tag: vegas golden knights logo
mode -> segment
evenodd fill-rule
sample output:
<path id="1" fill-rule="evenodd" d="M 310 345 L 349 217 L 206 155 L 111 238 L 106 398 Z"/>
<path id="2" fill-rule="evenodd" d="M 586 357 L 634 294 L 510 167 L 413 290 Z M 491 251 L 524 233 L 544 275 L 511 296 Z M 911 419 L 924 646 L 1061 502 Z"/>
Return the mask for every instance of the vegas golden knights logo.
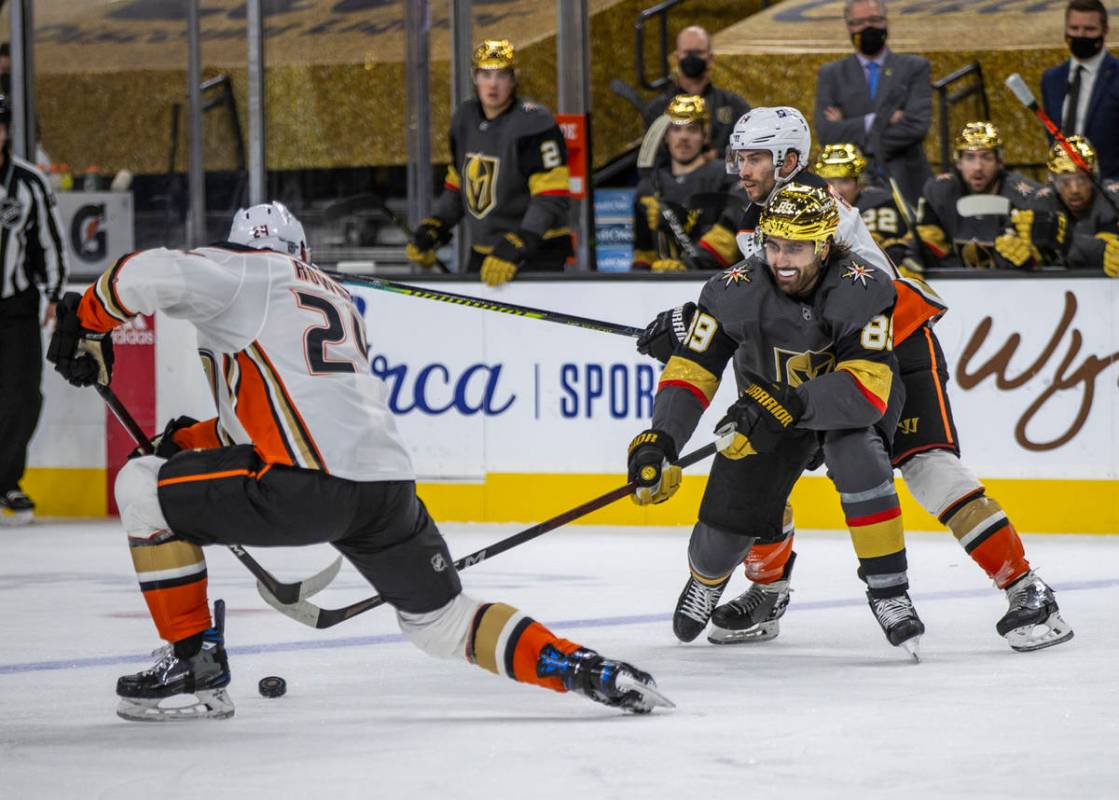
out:
<path id="1" fill-rule="evenodd" d="M 826 351 L 808 351 L 799 353 L 774 347 L 774 354 L 777 377 L 792 386 L 797 387 L 809 380 L 828 373 L 833 370 L 835 363 L 834 355 Z"/>
<path id="2" fill-rule="evenodd" d="M 467 208 L 473 216 L 479 219 L 483 218 L 495 208 L 497 203 L 497 187 L 500 159 L 479 153 L 468 153 L 464 171 L 464 182 L 463 186 L 465 203 Z"/>

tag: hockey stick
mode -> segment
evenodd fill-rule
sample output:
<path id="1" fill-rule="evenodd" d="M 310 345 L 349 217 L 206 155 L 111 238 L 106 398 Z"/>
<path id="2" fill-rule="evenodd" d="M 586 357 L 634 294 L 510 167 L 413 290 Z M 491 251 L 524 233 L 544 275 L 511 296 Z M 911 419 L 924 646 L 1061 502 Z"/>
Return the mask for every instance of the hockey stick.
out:
<path id="1" fill-rule="evenodd" d="M 376 194 L 363 194 L 344 199 L 326 208 L 323 213 L 324 219 L 328 221 L 332 221 L 361 209 L 371 208 L 381 212 L 403 233 L 411 240 L 415 234 L 408 224 L 389 208 L 383 198 Z M 435 264 L 442 273 L 452 273 L 451 269 L 440 259 L 436 257 Z"/>
<path id="2" fill-rule="evenodd" d="M 375 289 L 418 298 L 445 302 L 461 306 L 572 326 L 637 338 L 644 329 L 604 321 L 535 308 L 493 301 L 471 296 L 463 295 L 399 283 L 371 276 L 355 275 L 326 270 L 319 271 L 341 282 L 349 282 Z"/>
<path id="3" fill-rule="evenodd" d="M 1029 110 L 1033 112 L 1047 130 L 1060 144 L 1062 148 L 1073 162 L 1089 179 L 1097 190 L 1118 215 L 1119 207 L 1109 195 L 1100 181 L 1078 152 L 1073 148 L 1064 134 L 1040 106 L 1033 94 L 1019 74 L 1015 72 L 1006 79 L 1005 84 L 1018 100 Z"/>
<path id="4" fill-rule="evenodd" d="M 340 570 L 342 558 L 338 557 L 333 563 L 320 572 L 302 581 L 291 583 L 280 582 L 239 545 L 226 545 L 235 557 L 258 579 L 258 590 L 269 593 L 279 602 L 292 603 L 302 601 L 320 591 L 331 582 Z M 127 409 L 109 386 L 95 384 L 95 388 L 114 415 L 136 443 L 141 452 L 147 455 L 154 454 L 154 446 Z"/>
<path id="5" fill-rule="evenodd" d="M 631 481 L 625 484 L 554 517 L 455 561 L 453 566 L 459 571 L 480 563 L 571 522 L 633 493 L 637 482 Z M 331 627 L 385 603 L 384 597 L 377 595 L 337 609 L 325 609 L 306 601 L 286 605 L 278 602 L 265 591 L 263 586 L 258 583 L 258 589 L 263 599 L 283 614 L 310 627 L 322 629 Z M 721 439 L 706 445 L 679 459 L 674 464 L 684 469 L 714 454 L 722 443 Z"/>

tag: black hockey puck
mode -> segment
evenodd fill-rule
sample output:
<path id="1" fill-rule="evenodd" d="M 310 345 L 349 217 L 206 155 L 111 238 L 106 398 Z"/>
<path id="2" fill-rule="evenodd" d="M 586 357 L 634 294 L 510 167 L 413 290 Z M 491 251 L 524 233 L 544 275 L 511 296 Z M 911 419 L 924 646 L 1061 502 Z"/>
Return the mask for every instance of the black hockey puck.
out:
<path id="1" fill-rule="evenodd" d="M 286 682 L 282 677 L 276 676 L 268 676 L 261 679 L 258 684 L 258 689 L 260 694 L 265 697 L 274 698 L 283 696 L 286 692 Z"/>

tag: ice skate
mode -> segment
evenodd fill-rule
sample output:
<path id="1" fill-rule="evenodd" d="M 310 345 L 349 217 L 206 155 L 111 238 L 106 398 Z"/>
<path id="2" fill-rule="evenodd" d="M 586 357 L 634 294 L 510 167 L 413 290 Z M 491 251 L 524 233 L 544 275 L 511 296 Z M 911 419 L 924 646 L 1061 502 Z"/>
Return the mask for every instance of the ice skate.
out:
<path id="1" fill-rule="evenodd" d="M 160 657 L 154 666 L 144 671 L 118 678 L 117 693 L 121 699 L 117 711 L 118 716 L 129 721 L 156 722 L 202 719 L 224 719 L 234 716 L 234 706 L 225 690 L 231 679 L 224 643 L 224 602 L 218 599 L 214 604 L 214 627 L 204 631 L 201 649 L 189 658 L 177 658 L 173 645 L 167 645 L 153 652 Z M 161 701 L 178 696 L 193 697 L 194 703 L 161 705 Z"/>
<path id="2" fill-rule="evenodd" d="M 1009 606 L 1007 613 L 998 621 L 996 628 L 999 634 L 1006 638 L 1012 649 L 1023 653 L 1056 645 L 1072 639 L 1074 632 L 1062 618 L 1052 589 L 1032 570 L 1006 589 Z"/>
<path id="3" fill-rule="evenodd" d="M 0 524 L 15 526 L 28 524 L 32 520 L 35 504 L 24 492 L 17 488 L 0 494 Z"/>
<path id="4" fill-rule="evenodd" d="M 580 648 L 566 655 L 550 644 L 542 648 L 537 664 L 537 675 L 541 677 L 556 675 L 562 679 L 566 688 L 609 706 L 618 707 L 636 714 L 648 714 L 656 707 L 676 708 L 674 704 L 658 690 L 652 676 L 624 662 L 608 659 L 593 650 Z"/>
<path id="5" fill-rule="evenodd" d="M 691 642 L 703 632 L 729 580 L 729 575 L 719 583 L 711 585 L 700 582 L 692 574 L 688 580 L 678 600 L 673 617 L 673 632 L 681 642 Z"/>
<path id="6" fill-rule="evenodd" d="M 867 596 L 870 607 L 891 645 L 900 646 L 918 662 L 920 661 L 919 648 L 920 637 L 925 631 L 925 627 L 918 615 L 907 593 L 888 598 L 875 598 L 868 591 Z"/>
<path id="7" fill-rule="evenodd" d="M 779 633 L 779 619 L 784 615 L 790 600 L 790 578 L 796 554 L 792 553 L 786 565 L 781 579 L 770 584 L 752 583 L 748 590 L 728 603 L 716 608 L 711 617 L 711 628 L 707 640 L 716 644 L 733 644 L 765 641 L 775 638 Z"/>

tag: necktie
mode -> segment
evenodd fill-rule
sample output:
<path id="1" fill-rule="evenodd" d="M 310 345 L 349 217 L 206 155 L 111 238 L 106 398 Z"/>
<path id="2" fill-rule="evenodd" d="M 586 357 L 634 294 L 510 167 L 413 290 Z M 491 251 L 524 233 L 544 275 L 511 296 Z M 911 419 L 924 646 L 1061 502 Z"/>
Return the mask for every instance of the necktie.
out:
<path id="1" fill-rule="evenodd" d="M 878 86 L 879 76 L 879 64 L 875 62 L 869 62 L 867 65 L 867 80 L 870 100 L 875 99 Z"/>
<path id="2" fill-rule="evenodd" d="M 1068 90 L 1068 96 L 1067 117 L 1063 122 L 1062 127 L 1067 136 L 1071 136 L 1077 133 L 1079 96 L 1080 94 L 1082 75 L 1085 67 L 1077 65 L 1074 76 Z"/>

